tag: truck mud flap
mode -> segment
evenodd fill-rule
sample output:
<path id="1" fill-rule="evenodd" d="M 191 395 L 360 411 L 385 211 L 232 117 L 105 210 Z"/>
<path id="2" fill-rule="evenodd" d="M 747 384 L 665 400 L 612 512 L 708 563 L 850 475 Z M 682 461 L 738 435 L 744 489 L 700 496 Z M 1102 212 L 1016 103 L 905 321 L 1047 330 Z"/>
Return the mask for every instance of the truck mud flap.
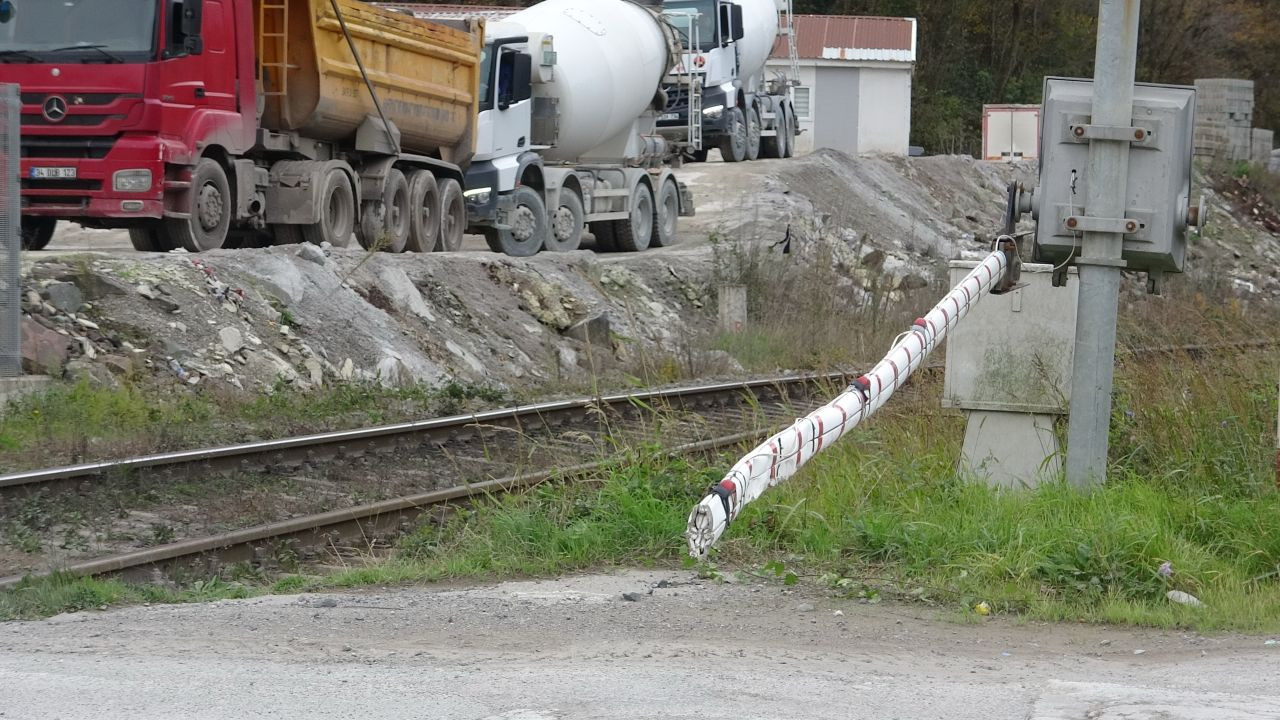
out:
<path id="1" fill-rule="evenodd" d="M 680 208 L 679 217 L 692 217 L 696 215 L 695 207 L 692 194 L 687 185 L 682 181 L 677 180 L 677 184 L 680 201 Z"/>

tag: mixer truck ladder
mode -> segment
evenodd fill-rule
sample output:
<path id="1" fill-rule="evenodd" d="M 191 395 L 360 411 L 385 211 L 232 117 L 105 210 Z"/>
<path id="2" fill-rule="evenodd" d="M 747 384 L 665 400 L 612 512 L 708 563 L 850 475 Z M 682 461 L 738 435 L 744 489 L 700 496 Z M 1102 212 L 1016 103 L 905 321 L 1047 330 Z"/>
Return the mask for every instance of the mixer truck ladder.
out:
<path id="1" fill-rule="evenodd" d="M 780 0 L 781 27 L 779 32 L 787 38 L 790 72 L 789 85 L 793 87 L 799 85 L 798 50 L 794 25 L 794 13 L 793 0 Z"/>
<path id="2" fill-rule="evenodd" d="M 259 3 L 258 32 L 259 63 L 258 72 L 258 80 L 261 94 L 266 97 L 279 97 L 287 94 L 288 64 L 288 33 L 287 0 L 278 0 L 274 2 L 263 0 Z"/>
<path id="3" fill-rule="evenodd" d="M 697 152 L 703 150 L 703 109 L 702 82 L 701 78 L 693 66 L 695 57 L 701 47 L 699 29 L 697 22 L 691 22 L 690 27 L 690 46 L 686 55 L 688 62 L 680 62 L 685 70 L 683 81 L 687 86 L 689 101 L 688 126 L 688 141 L 693 150 Z"/>

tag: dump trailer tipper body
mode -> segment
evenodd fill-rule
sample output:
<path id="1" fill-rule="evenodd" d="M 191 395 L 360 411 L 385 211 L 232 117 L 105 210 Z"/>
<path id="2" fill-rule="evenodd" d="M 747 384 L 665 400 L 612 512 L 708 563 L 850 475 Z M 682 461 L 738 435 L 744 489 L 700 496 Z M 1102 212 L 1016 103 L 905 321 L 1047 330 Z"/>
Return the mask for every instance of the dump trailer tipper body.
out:
<path id="1" fill-rule="evenodd" d="M 58 218 L 97 227 L 128 228 L 136 248 L 204 250 L 247 243 L 313 241 L 345 245 L 354 234 L 363 245 L 397 251 L 457 247 L 465 226 L 462 178 L 474 148 L 483 27 L 481 21 L 444 26 L 351 0 L 98 0 L 73 3 L 12 0 L 13 11 L 0 21 L 0 82 L 18 83 L 22 94 L 22 209 L 24 238 L 32 247 L 46 243 Z"/>

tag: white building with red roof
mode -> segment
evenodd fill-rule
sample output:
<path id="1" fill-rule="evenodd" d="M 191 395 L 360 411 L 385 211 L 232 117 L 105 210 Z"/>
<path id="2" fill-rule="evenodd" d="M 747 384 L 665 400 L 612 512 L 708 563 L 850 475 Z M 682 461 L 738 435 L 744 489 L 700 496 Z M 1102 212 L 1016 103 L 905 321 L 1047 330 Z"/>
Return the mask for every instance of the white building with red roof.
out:
<path id="1" fill-rule="evenodd" d="M 800 85 L 794 89 L 794 100 L 803 133 L 798 139 L 797 150 L 804 153 L 828 147 L 852 155 L 871 153 L 908 155 L 910 145 L 912 80 L 917 54 L 917 21 L 911 18 L 810 15 L 796 15 L 795 29 Z M 789 48 L 785 37 L 779 37 L 768 69 L 790 74 Z"/>

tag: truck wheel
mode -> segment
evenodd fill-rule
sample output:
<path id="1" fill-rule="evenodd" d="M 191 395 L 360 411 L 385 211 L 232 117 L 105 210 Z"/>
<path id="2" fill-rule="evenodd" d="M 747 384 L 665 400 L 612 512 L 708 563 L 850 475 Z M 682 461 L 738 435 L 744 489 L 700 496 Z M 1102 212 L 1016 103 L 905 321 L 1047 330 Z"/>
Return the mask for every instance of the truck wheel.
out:
<path id="1" fill-rule="evenodd" d="M 575 191 L 562 188 L 559 199 L 559 207 L 551 219 L 551 226 L 545 244 L 547 250 L 555 252 L 567 252 L 579 249 L 584 232 L 585 222 L 585 212 L 582 200 Z"/>
<path id="2" fill-rule="evenodd" d="M 589 227 L 591 233 L 595 239 L 594 251 L 598 253 L 616 252 L 617 248 L 616 240 L 612 221 L 592 222 Z"/>
<path id="3" fill-rule="evenodd" d="M 747 138 L 745 159 L 749 161 L 759 160 L 761 147 L 761 120 L 758 107 L 753 105 L 749 107 L 746 113 L 747 121 Z"/>
<path id="4" fill-rule="evenodd" d="M 32 217 L 22 217 L 20 223 L 21 249 L 33 251 L 43 250 L 50 242 L 55 231 L 57 222 L 56 218 Z"/>
<path id="5" fill-rule="evenodd" d="M 440 231 L 440 198 L 439 187 L 434 175 L 425 170 L 415 170 L 408 173 L 410 206 L 412 210 L 410 218 L 410 230 L 406 249 L 416 253 L 433 252 L 437 243 Z"/>
<path id="6" fill-rule="evenodd" d="M 675 182 L 669 179 L 663 183 L 658 196 L 651 243 L 655 247 L 663 247 L 675 244 L 677 240 L 677 231 L 679 212 L 679 192 Z"/>
<path id="7" fill-rule="evenodd" d="M 786 117 L 786 141 L 782 153 L 782 157 L 787 158 L 793 157 L 795 153 L 797 136 L 797 121 L 793 114 L 787 112 Z"/>
<path id="8" fill-rule="evenodd" d="M 355 223 L 355 198 L 350 179 L 345 171 L 336 167 L 330 169 L 325 175 L 320 196 L 320 221 L 314 224 L 301 226 L 302 237 L 308 242 L 317 245 L 327 242 L 336 247 L 349 247 Z"/>
<path id="9" fill-rule="evenodd" d="M 366 210 L 362 215 L 359 239 L 363 247 L 370 250 L 378 250 L 390 253 L 403 253 L 409 238 L 412 212 L 408 182 L 402 171 L 393 168 L 388 174 L 380 203 L 366 203 Z"/>
<path id="10" fill-rule="evenodd" d="M 726 124 L 725 133 L 720 142 L 720 151 L 725 162 L 741 162 L 746 158 L 747 131 L 745 119 L 741 108 L 734 107 L 726 111 Z"/>
<path id="11" fill-rule="evenodd" d="M 447 178 L 439 181 L 439 198 L 440 202 L 439 221 L 439 237 L 435 245 L 435 251 L 454 252 L 461 249 L 467 222 L 467 212 L 461 185 L 454 179 Z"/>
<path id="12" fill-rule="evenodd" d="M 128 231 L 131 243 L 135 250 L 141 252 L 166 252 L 174 248 L 169 246 L 167 237 L 158 227 L 148 226 L 149 227 L 132 228 Z"/>
<path id="13" fill-rule="evenodd" d="M 614 232 L 617 249 L 626 252 L 638 252 L 647 249 L 651 243 L 655 222 L 654 196 L 648 185 L 642 182 L 638 184 L 631 197 L 630 219 L 613 222 Z"/>
<path id="14" fill-rule="evenodd" d="M 201 252 L 221 248 L 225 243 L 231 222 L 234 201 L 226 174 L 221 165 L 209 158 L 202 158 L 196 165 L 191 174 L 189 217 L 185 218 L 175 218 L 164 221 L 164 229 L 172 246 L 184 248 L 190 252 Z"/>
<path id="15" fill-rule="evenodd" d="M 404 253 L 410 233 L 414 209 L 410 202 L 410 188 L 406 177 L 401 170 L 392 170 L 388 182 L 385 203 L 387 210 L 387 227 L 391 240 L 391 246 L 387 248 L 387 252 Z"/>
<path id="16" fill-rule="evenodd" d="M 514 208 L 510 213 L 508 219 L 509 229 L 486 228 L 484 232 L 486 240 L 491 249 L 515 257 L 530 257 L 542 250 L 548 235 L 548 220 L 544 202 L 536 190 L 528 186 L 519 186 L 513 193 Z"/>

